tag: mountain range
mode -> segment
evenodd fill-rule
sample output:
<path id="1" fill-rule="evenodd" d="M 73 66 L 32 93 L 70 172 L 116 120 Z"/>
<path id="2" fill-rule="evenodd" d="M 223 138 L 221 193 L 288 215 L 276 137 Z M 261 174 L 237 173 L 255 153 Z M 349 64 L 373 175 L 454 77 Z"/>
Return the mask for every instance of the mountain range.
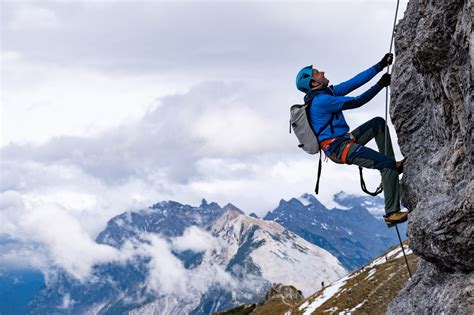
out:
<path id="1" fill-rule="evenodd" d="M 271 220 L 276 222 L 310 242 L 319 246 L 329 251 L 339 259 L 345 268 L 352 271 L 370 261 L 390 247 L 398 243 L 397 235 L 394 230 L 390 230 L 380 218 L 383 213 L 383 198 L 378 198 L 352 195 L 341 192 L 334 196 L 334 201 L 341 207 L 328 209 L 312 195 L 306 193 L 299 198 L 293 198 L 288 201 L 281 200 L 277 208 L 264 216 L 264 220 Z M 401 233 L 405 235 L 406 225 L 399 225 Z"/>
<path id="2" fill-rule="evenodd" d="M 104 314 L 128 313 L 133 314 L 205 314 L 229 309 L 237 305 L 259 302 L 273 283 L 293 284 L 306 296 L 320 288 L 322 282 L 329 283 L 336 280 L 375 257 L 396 242 L 377 215 L 369 213 L 366 197 L 353 196 L 341 192 L 333 198 L 340 208 L 327 209 L 313 196 L 306 194 L 288 201 L 282 200 L 277 208 L 260 219 L 256 215 L 248 216 L 231 204 L 221 207 L 216 203 L 203 200 L 200 206 L 194 207 L 173 201 L 164 201 L 139 211 L 127 211 L 109 220 L 106 227 L 96 238 L 97 243 L 116 248 L 126 258 L 94 266 L 90 277 L 85 280 L 77 279 L 61 269 L 48 279 L 48 286 L 38 291 L 27 307 L 27 313 L 34 314 L 42 313 L 55 314 L 71 313 Z M 372 209 L 379 209 L 380 200 L 370 200 Z M 2 315 L 10 313 L 1 310 Z"/>

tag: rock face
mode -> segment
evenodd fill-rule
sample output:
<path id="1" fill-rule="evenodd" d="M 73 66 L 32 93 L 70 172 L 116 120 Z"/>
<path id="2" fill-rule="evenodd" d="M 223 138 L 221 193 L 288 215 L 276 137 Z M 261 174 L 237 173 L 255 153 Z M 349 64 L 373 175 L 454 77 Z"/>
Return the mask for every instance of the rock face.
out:
<path id="1" fill-rule="evenodd" d="M 407 158 L 402 184 L 402 203 L 412 211 L 408 226 L 408 235 L 411 249 L 423 259 L 417 273 L 400 294 L 389 306 L 389 313 L 456 313 L 461 314 L 474 312 L 474 224 L 473 201 L 474 197 L 473 154 L 473 107 L 472 98 L 473 82 L 474 38 L 472 31 L 474 0 L 410 0 L 404 17 L 397 26 L 395 38 L 396 61 L 393 70 L 390 114 L 397 132 L 402 154 Z"/>

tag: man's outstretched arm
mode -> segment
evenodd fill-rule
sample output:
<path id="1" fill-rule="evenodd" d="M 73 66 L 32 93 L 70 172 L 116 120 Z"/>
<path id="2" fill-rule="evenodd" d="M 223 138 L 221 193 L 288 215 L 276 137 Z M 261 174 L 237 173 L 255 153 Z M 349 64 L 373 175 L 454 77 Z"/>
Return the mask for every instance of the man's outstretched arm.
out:
<path id="1" fill-rule="evenodd" d="M 390 74 L 384 74 L 381 78 L 375 85 L 365 92 L 360 95 L 355 97 L 347 96 L 332 96 L 328 94 L 322 94 L 318 100 L 318 106 L 313 106 L 312 108 L 317 108 L 322 111 L 328 113 L 336 113 L 345 110 L 357 108 L 363 105 L 369 101 L 379 92 L 385 87 L 390 84 Z"/>
<path id="2" fill-rule="evenodd" d="M 373 97 L 385 87 L 389 85 L 391 79 L 390 74 L 384 74 L 380 80 L 373 86 L 368 90 L 360 95 L 356 97 L 351 97 L 345 101 L 342 107 L 342 110 L 354 109 L 359 107 L 370 101 Z"/>
<path id="3" fill-rule="evenodd" d="M 360 73 L 354 77 L 349 80 L 334 86 L 333 89 L 335 96 L 343 96 L 351 92 L 369 81 L 378 73 L 385 67 L 392 63 L 393 59 L 393 54 L 386 54 L 380 62 L 368 69 Z"/>

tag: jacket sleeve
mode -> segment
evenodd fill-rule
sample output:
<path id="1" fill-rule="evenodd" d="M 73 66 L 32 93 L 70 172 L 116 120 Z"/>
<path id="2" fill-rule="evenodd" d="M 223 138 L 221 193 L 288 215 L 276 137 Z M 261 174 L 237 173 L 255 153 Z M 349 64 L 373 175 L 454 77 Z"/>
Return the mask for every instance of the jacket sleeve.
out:
<path id="1" fill-rule="evenodd" d="M 357 108 L 363 105 L 368 102 L 379 92 L 384 88 L 381 85 L 377 83 L 368 90 L 360 95 L 356 97 L 343 97 L 347 99 L 343 104 L 342 106 L 342 110 L 345 110 Z"/>
<path id="2" fill-rule="evenodd" d="M 363 105 L 368 102 L 379 92 L 384 88 L 378 83 L 377 83 L 368 90 L 360 95 L 355 97 L 349 96 L 339 96 L 323 95 L 312 101 L 318 105 L 310 107 L 313 108 L 317 108 L 321 111 L 325 113 L 336 113 L 345 110 L 357 108 Z"/>
<path id="3" fill-rule="evenodd" d="M 360 73 L 354 77 L 347 81 L 341 83 L 337 85 L 333 86 L 333 91 L 336 96 L 343 96 L 347 94 L 361 86 L 366 83 L 370 80 L 378 73 L 383 69 L 381 67 L 378 63 L 370 68 Z"/>

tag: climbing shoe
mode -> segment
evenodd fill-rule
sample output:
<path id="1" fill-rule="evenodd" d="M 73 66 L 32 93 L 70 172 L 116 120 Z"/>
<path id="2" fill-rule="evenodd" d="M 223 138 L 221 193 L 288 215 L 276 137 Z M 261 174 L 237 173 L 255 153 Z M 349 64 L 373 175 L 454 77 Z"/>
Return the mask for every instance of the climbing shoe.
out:
<path id="1" fill-rule="evenodd" d="M 405 157 L 404 159 L 400 161 L 396 161 L 395 165 L 396 169 L 400 175 L 401 173 L 402 175 L 403 171 L 404 163 L 406 159 Z"/>
<path id="2" fill-rule="evenodd" d="M 398 211 L 396 212 L 394 212 L 384 215 L 384 220 L 387 225 L 389 228 L 392 227 L 397 224 L 402 223 L 406 221 L 408 217 L 408 212 L 404 212 Z"/>

